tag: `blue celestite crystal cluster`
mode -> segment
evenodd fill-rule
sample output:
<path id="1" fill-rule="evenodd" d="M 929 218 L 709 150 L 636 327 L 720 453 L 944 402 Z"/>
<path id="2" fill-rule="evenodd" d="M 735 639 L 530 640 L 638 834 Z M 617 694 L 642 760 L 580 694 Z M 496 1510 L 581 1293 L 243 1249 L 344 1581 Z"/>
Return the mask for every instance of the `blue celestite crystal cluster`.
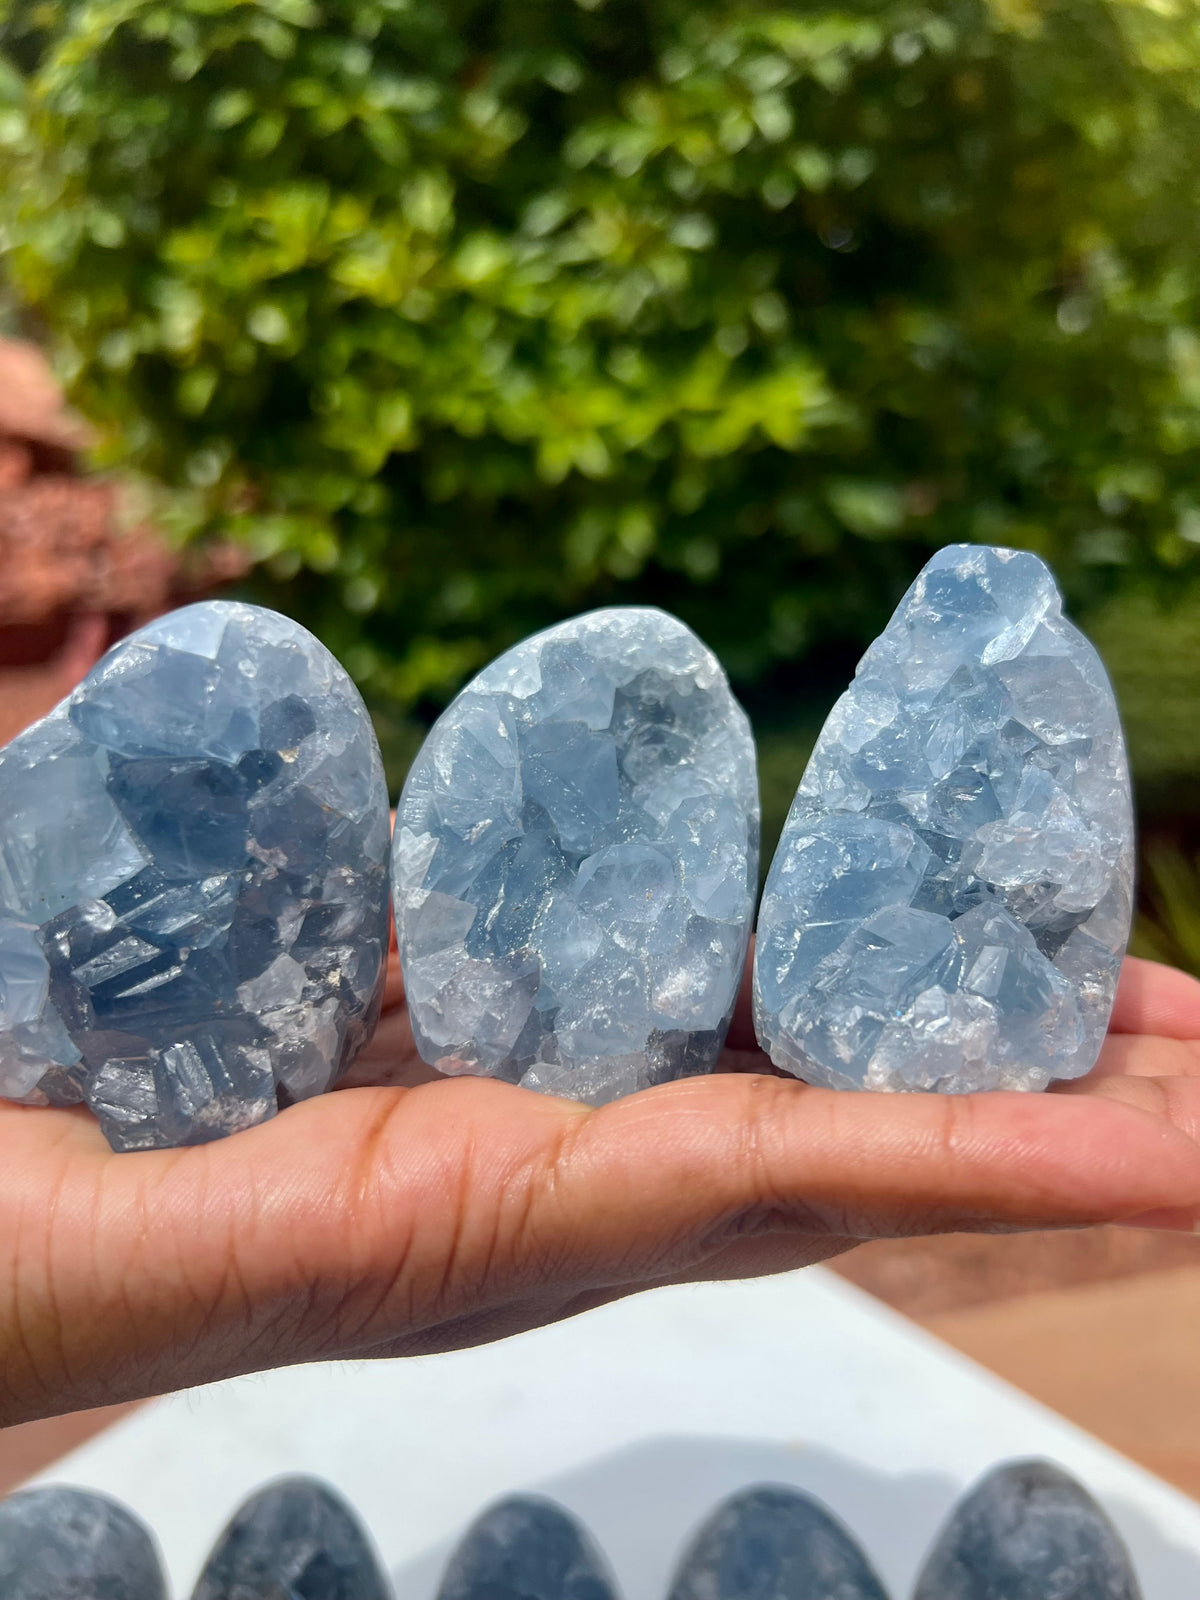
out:
<path id="1" fill-rule="evenodd" d="M 796 1600 L 890 1600 L 886 1591 L 857 1539 L 814 1497 L 784 1485 L 762 1484 L 743 1490 L 721 1503 L 698 1531 L 681 1560 L 668 1591 L 667 1600 Z"/>
<path id="2" fill-rule="evenodd" d="M 759 820 L 755 752 L 749 726 L 715 658 L 681 622 L 655 609 L 614 608 L 585 615 L 522 642 L 478 675 L 437 722 L 410 772 L 397 814 L 392 858 L 396 917 L 410 1015 L 421 1056 L 445 1072 L 486 1074 L 597 1103 L 657 1082 L 713 1069 L 736 999 L 753 915 Z"/>
<path id="3" fill-rule="evenodd" d="M 980 546 L 951 546 L 938 553 L 920 574 L 827 720 L 797 794 L 766 884 L 759 917 L 754 990 L 758 1037 L 776 1065 L 813 1083 L 849 1088 L 966 1090 L 1045 1087 L 1051 1079 L 1079 1076 L 1093 1066 L 1106 1029 L 1131 917 L 1133 834 L 1130 784 L 1118 712 L 1103 668 L 1092 646 L 1062 615 L 1059 593 L 1046 566 L 1034 555 Z"/>
<path id="4" fill-rule="evenodd" d="M 437 1600 L 554 1600 L 618 1600 L 618 1590 L 605 1561 L 586 1529 L 560 1506 L 539 1496 L 514 1495 L 497 1502 L 473 1523 L 452 1553 L 437 1593 Z"/>
<path id="5" fill-rule="evenodd" d="M 0 1502 L 0 1594 L 7 1600 L 167 1600 L 168 1590 L 157 1549 L 149 1530 L 125 1507 L 103 1495 L 63 1486 L 45 1486 L 20 1491 Z"/>
<path id="6" fill-rule="evenodd" d="M 0 752 L 0 1097 L 35 1104 L 88 1103 L 116 1150 L 199 1143 L 252 1125 L 331 1086 L 375 1027 L 387 945 L 388 809 L 378 744 L 358 692 L 330 653 L 294 622 L 254 606 L 212 601 L 173 613 L 123 641 L 57 709 Z M 1048 569 L 1032 554 L 952 545 L 928 562 L 829 718 L 798 791 L 763 894 L 754 975 L 755 1026 L 774 1064 L 819 1085 L 882 1089 L 1040 1088 L 1091 1068 L 1106 1030 L 1132 910 L 1133 832 L 1129 777 L 1116 705 L 1096 652 L 1067 620 Z M 412 1028 L 421 1055 L 445 1073 L 486 1075 L 595 1103 L 715 1067 L 739 988 L 755 903 L 759 815 L 754 739 L 715 656 L 680 621 L 649 607 L 594 611 L 523 641 L 479 674 L 440 718 L 409 771 L 390 851 L 398 937 Z"/>
<path id="7" fill-rule="evenodd" d="M 1103 1506 L 1077 1481 L 1047 1461 L 1017 1460 L 997 1465 L 955 1504 L 939 1529 L 912 1591 L 912 1600 L 1142 1600 L 1131 1554 Z M 888 1600 L 889 1592 L 860 1539 L 814 1496 L 785 1484 L 760 1483 L 742 1488 L 716 1505 L 691 1537 L 664 1590 L 665 1600 Z M 305 1474 L 270 1481 L 243 1502 L 215 1541 L 190 1600 L 404 1600 L 414 1591 L 411 1578 L 390 1581 L 370 1534 L 351 1505 L 329 1484 Z M 167 1584 L 152 1531 L 124 1506 L 91 1491 L 45 1485 L 19 1491 L 0 1503 L 0 1594 L 7 1600 L 166 1600 Z M 436 1590 L 436 1600 L 619 1600 L 620 1591 L 604 1553 L 574 1513 L 542 1496 L 517 1494 L 493 1502 L 456 1539 Z M 895 1512 L 883 1499 L 879 1529 L 858 1529 L 869 1540 Z"/>
<path id="8" fill-rule="evenodd" d="M 997 1466 L 957 1504 L 926 1559 L 913 1592 L 913 1600 L 1141 1600 L 1142 1591 L 1127 1547 L 1104 1509 L 1083 1486 L 1050 1461 L 1022 1460 Z"/>
<path id="9" fill-rule="evenodd" d="M 324 647 L 296 623 L 257 607 L 214 600 L 172 613 L 121 642 L 62 705 L 0 752 L 0 1096 L 31 1103 L 88 1102 L 115 1149 L 198 1143 L 262 1121 L 284 1104 L 327 1089 L 375 1026 L 387 946 L 388 805 L 380 756 L 370 720 L 352 681 Z"/>
<path id="10" fill-rule="evenodd" d="M 190 1600 L 393 1600 L 393 1591 L 367 1533 L 349 1505 L 325 1483 L 301 1474 L 274 1480 L 244 1502 L 223 1531 L 203 1568 Z"/>

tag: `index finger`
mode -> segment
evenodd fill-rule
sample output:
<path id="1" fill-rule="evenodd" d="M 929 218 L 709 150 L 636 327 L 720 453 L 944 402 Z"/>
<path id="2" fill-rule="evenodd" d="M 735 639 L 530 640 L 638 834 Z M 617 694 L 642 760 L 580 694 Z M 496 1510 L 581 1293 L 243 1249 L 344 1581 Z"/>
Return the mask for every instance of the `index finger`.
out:
<path id="1" fill-rule="evenodd" d="M 1200 1040 L 1200 981 L 1178 970 L 1157 962 L 1127 956 L 1122 968 L 1109 1030 L 1116 1034 L 1142 1034 L 1171 1039 Z"/>

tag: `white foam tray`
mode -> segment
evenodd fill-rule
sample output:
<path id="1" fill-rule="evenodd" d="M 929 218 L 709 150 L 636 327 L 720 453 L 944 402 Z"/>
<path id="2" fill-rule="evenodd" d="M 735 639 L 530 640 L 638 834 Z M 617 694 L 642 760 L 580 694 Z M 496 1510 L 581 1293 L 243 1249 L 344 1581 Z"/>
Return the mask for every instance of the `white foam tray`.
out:
<path id="1" fill-rule="evenodd" d="M 227 1382 L 161 1399 L 80 1448 L 39 1479 L 95 1487 L 123 1499 L 155 1528 L 177 1596 L 187 1596 L 208 1548 L 239 1500 L 273 1475 L 304 1470 L 325 1476 L 358 1508 L 397 1579 L 401 1600 L 431 1600 L 453 1541 L 486 1503 L 513 1491 L 548 1492 L 584 1519 L 612 1563 L 626 1600 L 663 1600 L 670 1569 L 689 1534 L 720 1498 L 753 1482 L 776 1481 L 813 1491 L 854 1529 L 898 1600 L 907 1600 L 921 1558 L 957 1495 L 994 1463 L 1019 1456 L 1048 1456 L 1075 1474 L 1103 1501 L 1134 1553 L 1147 1600 L 1196 1600 L 1200 1593 L 1200 1506 L 825 1271 L 811 1269 L 774 1280 L 659 1290 L 481 1350 L 402 1361 L 308 1366 Z"/>

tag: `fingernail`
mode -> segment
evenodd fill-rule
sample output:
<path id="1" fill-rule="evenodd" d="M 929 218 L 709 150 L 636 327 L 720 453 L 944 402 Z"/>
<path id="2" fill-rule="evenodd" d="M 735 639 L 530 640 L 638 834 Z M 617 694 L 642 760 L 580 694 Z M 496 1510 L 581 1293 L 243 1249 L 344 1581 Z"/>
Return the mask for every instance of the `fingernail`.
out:
<path id="1" fill-rule="evenodd" d="M 1194 1210 L 1179 1208 L 1162 1208 L 1117 1221 L 1114 1225 L 1121 1228 L 1192 1233 L 1200 1233 L 1200 1223 Z"/>

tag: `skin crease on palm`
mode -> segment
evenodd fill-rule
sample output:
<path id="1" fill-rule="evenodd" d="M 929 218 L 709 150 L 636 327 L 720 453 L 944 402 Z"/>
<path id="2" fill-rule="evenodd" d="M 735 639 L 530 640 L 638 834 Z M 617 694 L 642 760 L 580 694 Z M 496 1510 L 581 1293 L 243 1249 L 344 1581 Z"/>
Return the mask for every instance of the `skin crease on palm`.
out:
<path id="1" fill-rule="evenodd" d="M 175 1389 L 234 1374 L 322 1358 L 408 1355 L 484 1343 L 658 1284 L 764 1275 L 825 1260 L 867 1239 L 969 1230 L 992 1232 L 1111 1223 L 1194 1229 L 1200 1219 L 1200 982 L 1159 964 L 1127 959 L 1108 1041 L 1094 1073 L 1048 1094 L 878 1095 L 828 1092 L 773 1074 L 754 1043 L 745 991 L 719 1075 L 667 1084 L 595 1110 L 486 1079 L 439 1079 L 416 1059 L 394 957 L 383 1021 L 346 1090 L 292 1107 L 267 1124 L 203 1147 L 114 1156 L 87 1113 L 0 1104 L 5 1173 L 0 1192 L 0 1425 Z"/>

